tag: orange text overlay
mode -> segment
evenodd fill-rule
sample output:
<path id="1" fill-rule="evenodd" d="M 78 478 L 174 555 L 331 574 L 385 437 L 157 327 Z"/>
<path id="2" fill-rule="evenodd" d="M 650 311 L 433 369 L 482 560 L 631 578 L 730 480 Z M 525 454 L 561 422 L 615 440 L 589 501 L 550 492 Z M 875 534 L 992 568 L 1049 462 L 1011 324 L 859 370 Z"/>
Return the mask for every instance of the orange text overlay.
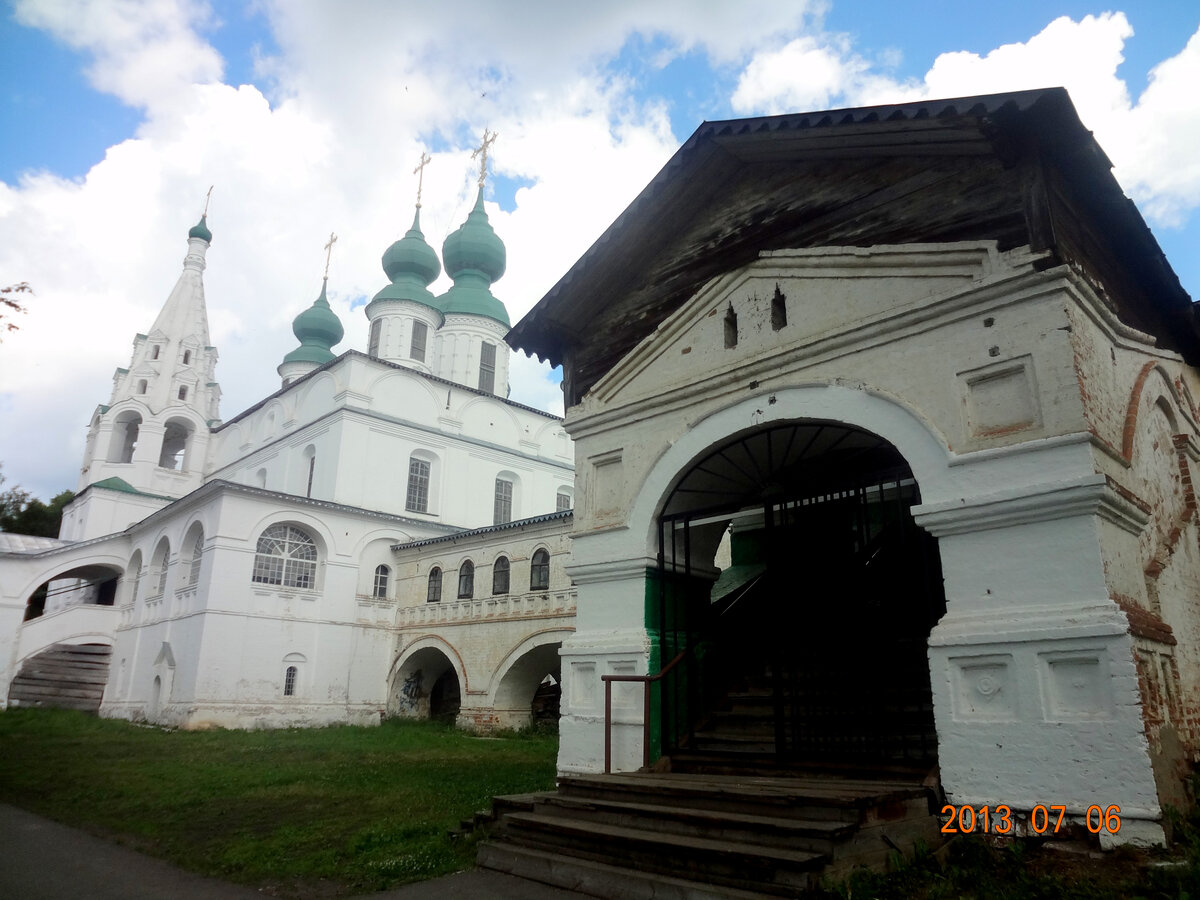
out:
<path id="1" fill-rule="evenodd" d="M 941 829 L 944 834 L 971 833 L 977 832 L 1004 835 L 1014 833 L 1015 821 L 1013 811 L 1006 805 L 972 807 L 968 805 L 959 806 L 948 804 L 942 808 L 941 815 L 947 818 Z M 1030 810 L 1028 817 L 1021 816 L 1028 824 L 1028 829 L 1036 834 L 1057 834 L 1066 822 L 1066 807 L 1062 805 L 1039 805 Z M 1095 805 L 1088 807 L 1085 816 L 1085 823 L 1089 832 L 1097 834 L 1103 831 L 1115 835 L 1121 830 L 1120 807 L 1114 804 L 1106 807 Z M 1018 833 L 1024 833 L 1024 829 L 1018 829 Z"/>

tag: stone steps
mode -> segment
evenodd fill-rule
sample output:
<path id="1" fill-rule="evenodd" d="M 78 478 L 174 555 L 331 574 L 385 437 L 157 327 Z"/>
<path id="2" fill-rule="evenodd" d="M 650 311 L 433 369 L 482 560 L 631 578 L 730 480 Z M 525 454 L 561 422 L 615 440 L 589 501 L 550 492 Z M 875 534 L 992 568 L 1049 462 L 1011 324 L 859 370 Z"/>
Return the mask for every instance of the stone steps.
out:
<path id="1" fill-rule="evenodd" d="M 563 776 L 556 793 L 524 796 L 521 805 L 502 815 L 490 841 L 481 846 L 477 864 L 602 897 L 654 898 L 740 896 L 798 896 L 825 872 L 842 873 L 859 864 L 882 864 L 893 850 L 910 851 L 918 839 L 936 848 L 940 824 L 933 812 L 934 792 L 909 774 L 879 778 L 873 774 L 813 772 L 783 776 L 644 772 L 627 774 Z"/>
<path id="2" fill-rule="evenodd" d="M 11 682 L 8 699 L 11 707 L 49 707 L 74 709 L 94 713 L 98 711 L 108 679 L 112 648 L 101 645 L 74 645 L 56 644 L 24 662 L 20 670 Z"/>

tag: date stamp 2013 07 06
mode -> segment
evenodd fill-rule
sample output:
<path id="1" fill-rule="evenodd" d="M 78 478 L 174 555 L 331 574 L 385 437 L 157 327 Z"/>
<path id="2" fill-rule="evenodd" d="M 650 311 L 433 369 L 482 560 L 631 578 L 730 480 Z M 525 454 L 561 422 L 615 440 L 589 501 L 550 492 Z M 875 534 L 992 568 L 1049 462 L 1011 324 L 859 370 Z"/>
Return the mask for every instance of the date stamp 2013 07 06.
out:
<path id="1" fill-rule="evenodd" d="M 959 806 L 948 804 L 942 808 L 941 815 L 947 818 L 941 829 L 942 833 L 951 834 L 980 832 L 986 834 L 1008 835 L 1016 833 L 1017 822 L 1009 806 L 1002 805 L 974 807 L 967 805 Z M 1039 805 L 1033 807 L 1028 816 L 1028 829 L 1038 835 L 1050 833 L 1057 834 L 1066 820 L 1066 807 L 1062 805 Z M 1096 835 L 1103 831 L 1113 835 L 1118 834 L 1121 828 L 1120 807 L 1114 804 L 1106 807 L 1094 805 L 1088 807 L 1084 817 L 1087 830 Z"/>

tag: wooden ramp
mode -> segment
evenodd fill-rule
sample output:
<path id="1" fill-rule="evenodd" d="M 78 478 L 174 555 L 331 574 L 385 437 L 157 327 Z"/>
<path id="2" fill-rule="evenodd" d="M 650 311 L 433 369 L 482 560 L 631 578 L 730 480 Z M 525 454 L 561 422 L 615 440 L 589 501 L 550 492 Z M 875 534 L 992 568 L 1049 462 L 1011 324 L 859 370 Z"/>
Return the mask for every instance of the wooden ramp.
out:
<path id="1" fill-rule="evenodd" d="M 108 677 L 112 650 L 109 646 L 93 644 L 74 645 L 66 644 L 55 644 L 25 661 L 11 683 L 8 698 L 9 707 L 48 707 L 73 709 L 94 713 L 98 712 Z"/>
<path id="2" fill-rule="evenodd" d="M 823 875 L 843 876 L 857 865 L 882 866 L 893 852 L 911 853 L 917 841 L 936 848 L 940 838 L 936 790 L 911 777 L 799 771 L 785 776 L 643 772 L 627 774 L 562 777 L 557 792 L 498 799 L 499 823 L 478 852 L 478 865 L 599 897 L 665 900 L 728 897 L 796 897 Z"/>

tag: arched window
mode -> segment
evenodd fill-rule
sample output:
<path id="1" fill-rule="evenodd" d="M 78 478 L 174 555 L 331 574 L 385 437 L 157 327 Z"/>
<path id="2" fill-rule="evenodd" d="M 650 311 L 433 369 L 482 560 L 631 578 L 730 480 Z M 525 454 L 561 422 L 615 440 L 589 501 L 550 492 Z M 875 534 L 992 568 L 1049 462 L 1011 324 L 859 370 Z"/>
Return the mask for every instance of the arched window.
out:
<path id="1" fill-rule="evenodd" d="M 426 356 L 427 327 L 425 323 L 418 321 L 414 321 L 413 324 L 410 348 L 410 357 L 417 361 L 425 362 Z"/>
<path id="2" fill-rule="evenodd" d="M 481 345 L 478 389 L 490 393 L 495 393 L 496 345 L 485 341 Z"/>
<path id="3" fill-rule="evenodd" d="M 368 355 L 377 358 L 379 355 L 379 349 L 382 325 L 383 323 L 382 319 L 377 319 L 371 323 L 369 334 L 368 349 Z"/>
<path id="4" fill-rule="evenodd" d="M 497 478 L 495 482 L 494 501 L 494 519 L 493 524 L 502 524 L 512 521 L 513 499 L 513 482 L 505 478 Z"/>
<path id="5" fill-rule="evenodd" d="M 164 593 L 169 568 L 170 548 L 168 539 L 163 538 L 156 548 L 151 564 L 151 596 L 159 596 Z"/>
<path id="6" fill-rule="evenodd" d="M 308 445 L 304 450 L 302 456 L 305 461 L 306 473 L 306 488 L 305 497 L 312 497 L 312 492 L 315 469 L 315 465 L 316 449 L 314 445 Z"/>
<path id="7" fill-rule="evenodd" d="M 548 552 L 544 549 L 538 549 L 533 555 L 531 563 L 531 569 L 530 590 L 547 590 L 549 586 L 549 573 L 550 565 Z"/>
<path id="8" fill-rule="evenodd" d="M 147 392 L 148 383 L 146 379 L 140 379 L 138 382 L 137 394 L 142 395 Z"/>
<path id="9" fill-rule="evenodd" d="M 442 594 L 442 571 L 439 567 L 435 567 L 429 572 L 427 592 L 427 602 L 440 602 Z"/>
<path id="10" fill-rule="evenodd" d="M 192 548 L 188 579 L 188 586 L 197 584 L 199 580 L 202 558 L 204 539 L 204 534 L 202 529 L 198 529 L 196 535 Z"/>
<path id="11" fill-rule="evenodd" d="M 388 590 L 388 586 L 390 571 L 389 567 L 385 565 L 380 565 L 375 568 L 373 588 L 373 597 L 377 599 L 386 599 Z"/>
<path id="12" fill-rule="evenodd" d="M 302 653 L 293 652 L 286 655 L 283 659 L 284 668 L 283 691 L 283 696 L 288 697 L 296 696 L 300 689 L 300 679 L 302 667 L 306 662 L 306 658 Z"/>
<path id="13" fill-rule="evenodd" d="M 118 415 L 111 435 L 108 462 L 115 463 L 131 463 L 137 445 L 142 418 L 137 412 L 125 411 Z"/>
<path id="14" fill-rule="evenodd" d="M 158 360 L 160 353 L 160 349 L 159 345 L 152 345 L 151 360 Z"/>
<path id="15" fill-rule="evenodd" d="M 314 589 L 316 582 L 317 549 L 314 540 L 304 531 L 291 525 L 279 524 L 266 529 L 258 539 L 251 582 L 301 589 Z"/>
<path id="16" fill-rule="evenodd" d="M 458 582 L 458 599 L 470 599 L 473 597 L 474 585 L 474 568 L 473 563 L 469 560 L 465 560 L 460 567 Z"/>
<path id="17" fill-rule="evenodd" d="M 510 562 L 507 557 L 501 556 L 495 560 L 493 567 L 493 585 L 492 592 L 494 595 L 507 594 L 510 588 Z"/>
<path id="18" fill-rule="evenodd" d="M 142 556 L 140 551 L 135 551 L 132 557 L 126 573 L 126 577 L 130 585 L 128 603 L 131 605 L 136 603 L 140 584 L 142 563 Z"/>
<path id="19" fill-rule="evenodd" d="M 185 419 L 173 418 L 167 421 L 164 431 L 163 440 L 158 463 L 159 467 L 177 471 L 183 471 L 186 459 L 186 452 L 194 430 L 192 424 Z"/>
<path id="20" fill-rule="evenodd" d="M 190 364 L 191 354 L 191 350 L 184 350 L 182 362 L 184 366 Z"/>
<path id="21" fill-rule="evenodd" d="M 429 510 L 429 492 L 431 469 L 431 462 L 413 456 L 410 460 L 406 501 L 406 511 L 425 513 Z"/>

